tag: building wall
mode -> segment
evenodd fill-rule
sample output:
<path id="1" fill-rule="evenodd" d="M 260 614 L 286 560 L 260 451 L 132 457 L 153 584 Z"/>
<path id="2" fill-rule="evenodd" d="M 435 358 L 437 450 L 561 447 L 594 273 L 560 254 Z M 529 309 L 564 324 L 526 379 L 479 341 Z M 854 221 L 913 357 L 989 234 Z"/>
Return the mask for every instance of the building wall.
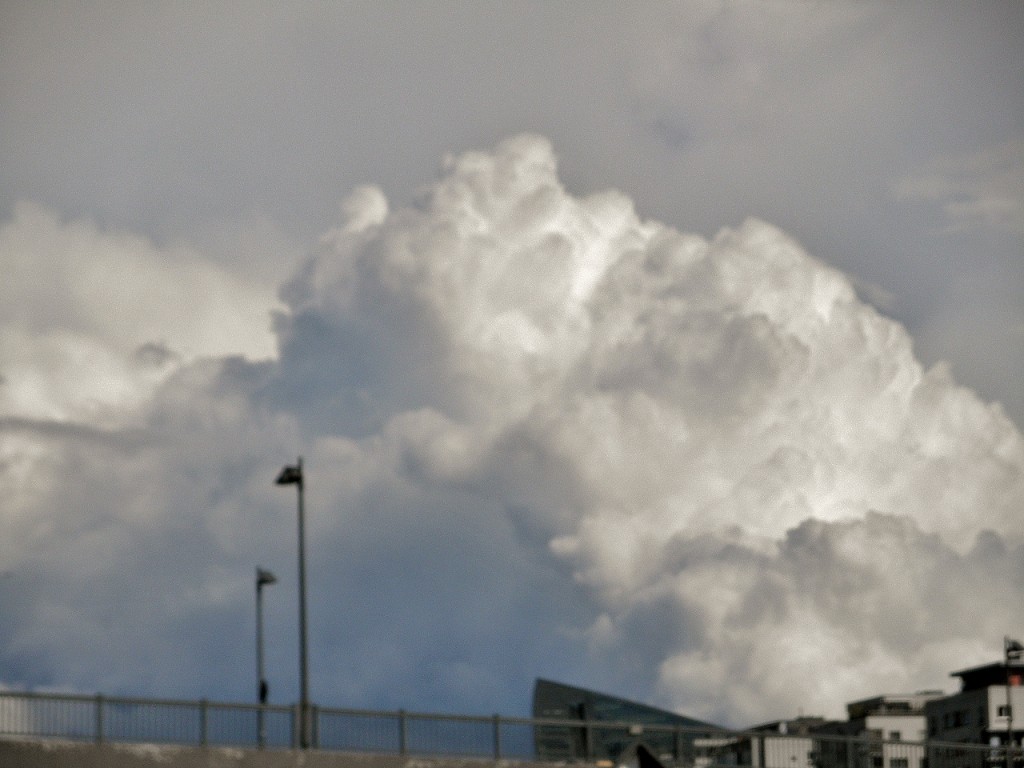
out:
<path id="1" fill-rule="evenodd" d="M 817 764 L 822 768 L 921 768 L 925 765 L 926 751 L 918 742 L 924 741 L 927 721 L 923 714 L 874 714 L 842 722 L 834 722 L 821 730 L 817 746 Z M 855 741 L 847 741 L 843 738 L 829 738 L 829 734 L 835 737 L 856 737 Z"/>
<path id="2" fill-rule="evenodd" d="M 929 738 L 941 741 L 982 744 L 992 743 L 992 739 L 998 739 L 1000 744 L 1005 741 L 1008 722 L 1005 712 L 1007 691 L 1007 686 L 990 686 L 986 688 L 966 691 L 929 703 L 926 708 Z M 1024 687 L 1015 686 L 1010 688 L 1015 739 L 1019 740 L 1024 730 Z"/>
<path id="3" fill-rule="evenodd" d="M 991 732 L 1005 734 L 1007 730 L 1008 722 L 1005 711 L 1007 703 L 1007 686 L 990 686 L 987 690 L 988 695 L 987 730 Z M 1013 729 L 1015 734 L 1021 733 L 1024 729 L 1024 686 L 1012 686 L 1010 690 L 1013 719 Z"/>
<path id="4" fill-rule="evenodd" d="M 924 714 L 906 715 L 870 715 L 865 718 L 863 727 L 865 731 L 880 734 L 881 738 L 892 741 L 923 741 L 927 735 L 927 721 Z"/>
<path id="5" fill-rule="evenodd" d="M 780 766 L 788 766 L 792 768 L 807 768 L 812 764 L 811 756 L 814 751 L 814 740 L 806 737 L 782 736 L 751 737 L 752 754 L 750 763 L 753 768 Z"/>

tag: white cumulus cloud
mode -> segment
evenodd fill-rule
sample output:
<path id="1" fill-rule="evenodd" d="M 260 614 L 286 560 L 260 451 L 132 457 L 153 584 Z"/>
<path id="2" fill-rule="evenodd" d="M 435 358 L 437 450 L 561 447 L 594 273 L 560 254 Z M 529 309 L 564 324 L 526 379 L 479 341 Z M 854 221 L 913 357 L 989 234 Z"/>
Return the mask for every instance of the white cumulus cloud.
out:
<path id="1" fill-rule="evenodd" d="M 204 356 L 239 354 L 261 359 L 274 355 L 274 340 L 270 330 L 270 312 L 276 305 L 273 286 L 241 278 L 204 260 L 200 254 L 185 248 L 160 248 L 145 238 L 128 232 L 103 230 L 89 220 L 62 221 L 55 212 L 26 201 L 18 205 L 12 219 L 0 224 L 0 263 L 5 277 L 0 286 L 0 413 L 47 418 L 98 418 L 100 413 L 138 402 L 176 363 Z"/>
<path id="2" fill-rule="evenodd" d="M 1002 411 L 955 383 L 945 366 L 921 367 L 906 330 L 859 300 L 845 275 L 813 257 L 781 230 L 752 218 L 709 239 L 642 218 L 619 192 L 572 195 L 560 181 L 554 149 L 544 138 L 525 135 L 447 160 L 441 176 L 412 207 L 391 207 L 380 189 L 361 187 L 341 206 L 345 217 L 280 291 L 285 307 L 275 319 L 280 358 L 257 363 L 228 357 L 180 365 L 141 406 L 133 430 L 62 434 L 25 420 L 0 427 L 47 452 L 27 478 L 3 464 L 2 488 L 33 481 L 43 492 L 23 495 L 16 530 L 31 545 L 4 555 L 39 577 L 33 605 L 16 604 L 4 659 L 19 681 L 62 674 L 85 686 L 103 665 L 105 628 L 131 626 L 117 647 L 140 663 L 149 656 L 178 671 L 175 693 L 198 690 L 179 670 L 221 681 L 223 690 L 245 690 L 247 662 L 217 669 L 208 650 L 248 642 L 249 576 L 256 560 L 287 574 L 290 499 L 270 485 L 277 463 L 301 451 L 309 471 L 315 696 L 324 702 L 466 710 L 525 695 L 533 675 L 562 678 L 737 725 L 811 710 L 836 715 L 847 700 L 892 688 L 940 687 L 950 672 L 996 653 L 1005 606 L 1019 602 L 1023 552 L 1017 523 L 1024 494 L 1024 440 Z M 82 609 L 64 591 L 85 568 L 102 588 L 87 602 L 88 649 L 75 651 L 58 639 Z M 128 607 L 113 598 L 144 560 L 147 572 Z M 168 685 L 174 670 L 152 668 L 149 685 Z M 175 546 L 189 566 L 171 587 Z M 283 618 L 270 632 L 276 648 L 292 630 Z M 113 489 L 103 480 L 112 457 L 121 467 Z M 152 633 L 132 612 L 162 617 Z M 127 686 L 132 675 L 108 673 L 112 686 Z"/>

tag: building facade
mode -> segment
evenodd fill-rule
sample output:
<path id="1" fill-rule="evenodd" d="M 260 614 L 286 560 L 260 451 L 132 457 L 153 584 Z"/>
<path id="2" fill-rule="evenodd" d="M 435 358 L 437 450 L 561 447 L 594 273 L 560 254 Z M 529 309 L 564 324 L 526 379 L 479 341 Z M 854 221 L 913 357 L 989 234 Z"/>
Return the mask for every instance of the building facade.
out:
<path id="1" fill-rule="evenodd" d="M 975 749 L 959 751 L 951 746 L 941 747 L 934 763 L 963 768 L 986 765 L 1013 765 L 1020 768 L 1022 763 L 1019 749 L 1011 753 L 1007 763 L 1006 744 L 1019 745 L 1024 729 L 1024 664 L 993 663 L 952 673 L 962 681 L 959 693 L 929 702 L 925 709 L 929 739 L 946 744 L 985 745 L 991 748 L 988 752 Z"/>
<path id="2" fill-rule="evenodd" d="M 738 741 L 738 764 L 755 768 L 773 768 L 777 766 L 785 766 L 789 768 L 813 768 L 817 742 L 812 735 L 827 722 L 822 717 L 800 717 L 792 719 L 772 722 L 753 727 L 746 732 Z"/>
<path id="3" fill-rule="evenodd" d="M 894 694 L 878 696 L 847 704 L 848 720 L 830 722 L 816 729 L 817 745 L 816 765 L 820 768 L 927 768 L 927 752 L 923 743 L 927 736 L 927 721 L 924 707 L 930 702 L 941 698 L 945 695 L 937 690 L 910 694 Z"/>
<path id="4" fill-rule="evenodd" d="M 609 765 L 641 765 L 649 756 L 665 765 L 693 765 L 699 762 L 700 740 L 713 738 L 723 728 L 699 720 L 613 696 L 539 678 L 535 683 L 533 702 L 533 718 L 563 721 L 557 725 L 534 727 L 536 756 L 540 761 L 587 761 Z"/>

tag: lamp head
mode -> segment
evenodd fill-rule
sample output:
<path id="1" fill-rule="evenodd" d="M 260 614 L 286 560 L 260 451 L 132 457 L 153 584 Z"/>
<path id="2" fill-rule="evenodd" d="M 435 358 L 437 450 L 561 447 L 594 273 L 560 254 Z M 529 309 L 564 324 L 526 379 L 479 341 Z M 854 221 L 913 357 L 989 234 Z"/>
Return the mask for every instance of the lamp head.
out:
<path id="1" fill-rule="evenodd" d="M 301 463 L 301 464 L 285 466 L 279 474 L 275 482 L 278 485 L 297 484 L 301 486 L 303 479 Z"/>
<path id="2" fill-rule="evenodd" d="M 277 582 L 276 576 L 271 572 L 257 567 L 256 574 L 256 582 L 258 587 L 273 584 Z"/>

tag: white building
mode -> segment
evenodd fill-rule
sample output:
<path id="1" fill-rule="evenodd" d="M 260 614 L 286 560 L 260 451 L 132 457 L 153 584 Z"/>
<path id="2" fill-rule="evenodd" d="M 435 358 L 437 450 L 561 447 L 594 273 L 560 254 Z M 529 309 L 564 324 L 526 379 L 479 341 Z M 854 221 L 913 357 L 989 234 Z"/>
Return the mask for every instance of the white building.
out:
<path id="1" fill-rule="evenodd" d="M 818 743 L 817 763 L 820 768 L 924 768 L 926 753 L 923 743 L 927 736 L 927 721 L 924 709 L 927 703 L 942 698 L 944 694 L 938 691 L 925 691 L 920 693 L 883 695 L 847 704 L 848 721 L 827 723 L 816 731 Z"/>
<path id="2" fill-rule="evenodd" d="M 789 720 L 777 721 L 752 728 L 747 740 L 749 756 L 742 764 L 749 765 L 753 768 L 811 768 L 814 764 L 815 747 L 816 743 L 810 734 L 825 723 L 825 719 L 818 717 L 800 717 Z"/>
<path id="3" fill-rule="evenodd" d="M 694 764 L 695 768 L 741 766 L 748 768 L 814 768 L 815 741 L 812 735 L 814 729 L 826 722 L 822 717 L 802 717 L 773 722 L 753 727 L 743 732 L 724 733 L 714 737 L 695 739 L 694 744 L 697 755 Z"/>

